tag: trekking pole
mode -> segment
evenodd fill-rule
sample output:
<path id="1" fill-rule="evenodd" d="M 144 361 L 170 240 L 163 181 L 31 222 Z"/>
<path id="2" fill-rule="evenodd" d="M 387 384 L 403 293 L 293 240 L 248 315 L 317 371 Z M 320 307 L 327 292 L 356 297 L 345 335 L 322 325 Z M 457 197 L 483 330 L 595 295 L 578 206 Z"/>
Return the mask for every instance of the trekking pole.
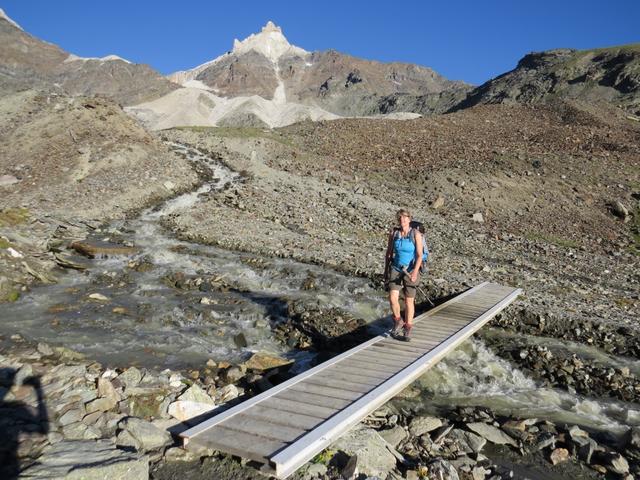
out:
<path id="1" fill-rule="evenodd" d="M 434 303 L 431 300 L 421 288 L 417 285 L 415 287 L 417 291 L 421 293 L 425 299 L 429 302 L 432 307 L 435 307 Z M 403 271 L 404 275 L 410 278 L 410 274 L 408 272 L 406 267 L 403 267 Z"/>

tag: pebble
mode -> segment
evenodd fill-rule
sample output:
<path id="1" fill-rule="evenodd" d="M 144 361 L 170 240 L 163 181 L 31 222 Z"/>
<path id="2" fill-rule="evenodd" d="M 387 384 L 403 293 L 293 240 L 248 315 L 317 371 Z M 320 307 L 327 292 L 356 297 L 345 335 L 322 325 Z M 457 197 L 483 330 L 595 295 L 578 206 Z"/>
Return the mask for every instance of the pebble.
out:
<path id="1" fill-rule="evenodd" d="M 88 296 L 89 299 L 94 300 L 102 302 L 108 302 L 109 300 L 110 299 L 106 296 L 102 294 L 98 293 L 93 293 L 89 295 Z"/>
<path id="2" fill-rule="evenodd" d="M 568 450 L 564 448 L 555 448 L 550 455 L 550 460 L 553 465 L 555 465 L 559 463 L 564 462 L 568 460 L 570 456 Z"/>

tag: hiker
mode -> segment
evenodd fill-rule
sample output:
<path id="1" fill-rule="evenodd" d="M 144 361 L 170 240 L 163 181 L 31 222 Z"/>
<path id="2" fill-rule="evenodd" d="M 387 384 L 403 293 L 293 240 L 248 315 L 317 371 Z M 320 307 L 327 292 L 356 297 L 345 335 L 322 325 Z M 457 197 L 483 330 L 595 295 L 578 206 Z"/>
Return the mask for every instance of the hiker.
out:
<path id="1" fill-rule="evenodd" d="M 396 213 L 397 225 L 389 233 L 387 249 L 385 257 L 385 266 L 384 281 L 388 284 L 389 294 L 389 300 L 393 316 L 394 323 L 392 335 L 407 341 L 409 341 L 415 309 L 415 299 L 420 278 L 420 270 L 423 258 L 423 236 L 417 228 L 411 228 L 411 215 L 407 209 L 401 209 Z M 405 309 L 405 319 L 401 318 L 399 299 L 400 290 L 404 291 Z"/>

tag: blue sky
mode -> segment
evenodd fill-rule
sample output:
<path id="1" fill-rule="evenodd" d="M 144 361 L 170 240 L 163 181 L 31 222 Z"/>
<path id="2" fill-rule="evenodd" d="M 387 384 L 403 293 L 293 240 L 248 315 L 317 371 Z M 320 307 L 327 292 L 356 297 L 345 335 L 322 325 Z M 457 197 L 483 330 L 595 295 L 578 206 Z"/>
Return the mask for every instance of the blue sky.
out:
<path id="1" fill-rule="evenodd" d="M 147 63 L 164 74 L 194 67 L 231 49 L 234 37 L 241 39 L 259 30 L 269 19 L 279 25 L 290 42 L 309 51 L 333 49 L 363 58 L 382 61 L 402 61 L 428 66 L 448 78 L 479 84 L 513 68 L 525 53 L 556 48 L 592 48 L 640 42 L 640 0 L 547 0 L 423 1 L 392 2 L 332 0 L 318 2 L 290 1 L 179 1 L 116 0 L 102 1 L 80 0 L 0 0 L 0 7 L 28 32 L 80 56 L 101 56 L 115 54 L 137 63 Z"/>

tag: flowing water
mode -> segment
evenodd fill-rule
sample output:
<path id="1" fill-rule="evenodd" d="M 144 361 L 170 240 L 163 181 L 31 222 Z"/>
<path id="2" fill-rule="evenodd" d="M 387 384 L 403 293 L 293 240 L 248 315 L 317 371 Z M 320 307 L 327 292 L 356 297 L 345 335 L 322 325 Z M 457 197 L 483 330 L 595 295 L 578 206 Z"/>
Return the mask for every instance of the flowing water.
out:
<path id="1" fill-rule="evenodd" d="M 272 333 L 272 325 L 286 318 L 288 302 L 301 299 L 327 307 L 338 307 L 370 322 L 373 332 L 380 328 L 373 323 L 387 314 L 387 300 L 364 279 L 345 276 L 332 270 L 284 259 L 266 259 L 176 239 L 161 224 L 161 220 L 183 209 L 196 207 L 202 196 L 216 194 L 239 179 L 236 174 L 192 148 L 172 143 L 173 148 L 195 161 L 205 162 L 213 172 L 214 180 L 195 191 L 166 202 L 158 208 L 145 210 L 137 219 L 114 223 L 108 228 L 94 234 L 95 240 L 109 241 L 115 238 L 135 245 L 140 251 L 133 257 L 115 257 L 94 260 L 89 272 L 68 272 L 57 285 L 36 288 L 16 303 L 3 306 L 0 333 L 8 336 L 17 332 L 30 339 L 68 347 L 110 365 L 182 368 L 200 366 L 208 359 L 236 362 L 260 349 L 299 358 L 299 352 L 291 351 L 275 340 Z M 626 425 L 640 425 L 640 414 L 635 407 L 622 402 L 590 399 L 539 386 L 532 380 L 495 355 L 478 340 L 470 340 L 450 354 L 415 383 L 419 397 L 395 401 L 414 410 L 434 413 L 459 405 L 487 406 L 498 413 L 520 417 L 536 417 L 620 433 Z M 220 283 L 220 288 L 175 288 L 175 280 L 211 278 Z M 311 277 L 317 288 L 305 291 L 300 286 Z M 237 340 L 241 332 L 246 342 Z M 149 268 L 131 268 L 143 264 Z M 96 294 L 107 298 L 90 298 Z"/>
<path id="2" fill-rule="evenodd" d="M 285 354 L 284 347 L 273 338 L 271 327 L 286 316 L 288 302 L 301 299 L 327 306 L 339 307 L 370 322 L 386 314 L 386 300 L 363 279 L 346 276 L 327 269 L 284 259 L 267 259 L 177 240 L 159 222 L 182 209 L 193 208 L 202 196 L 214 194 L 239 180 L 237 174 L 193 149 L 176 144 L 171 145 L 193 160 L 207 163 L 213 173 L 214 180 L 195 191 L 170 200 L 158 208 L 146 210 L 135 220 L 114 223 L 107 229 L 94 235 L 93 240 L 108 241 L 114 237 L 136 246 L 140 252 L 134 257 L 117 257 L 94 260 L 90 272 L 82 273 L 71 271 L 56 285 L 37 288 L 14 304 L 5 305 L 0 332 L 6 334 L 19 333 L 34 340 L 64 345 L 111 365 L 131 365 L 180 368 L 202 365 L 209 358 L 236 362 L 258 349 Z M 167 280 L 177 273 L 187 277 L 221 279 L 226 287 L 214 289 L 175 289 Z M 304 290 L 299 287 L 309 278 L 313 278 L 316 289 Z M 137 260 L 150 267 L 138 271 L 128 266 Z M 248 346 L 238 345 L 237 336 L 242 332 Z M 91 299 L 95 294 L 103 295 L 109 300 Z"/>

